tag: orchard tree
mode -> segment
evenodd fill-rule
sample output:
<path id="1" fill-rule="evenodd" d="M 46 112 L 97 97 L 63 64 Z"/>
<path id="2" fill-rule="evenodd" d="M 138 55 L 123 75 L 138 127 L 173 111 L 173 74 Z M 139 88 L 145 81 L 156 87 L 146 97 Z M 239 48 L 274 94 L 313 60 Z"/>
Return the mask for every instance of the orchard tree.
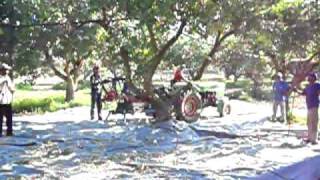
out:
<path id="1" fill-rule="evenodd" d="M 66 100 L 69 101 L 74 98 L 74 92 L 76 88 L 84 61 L 90 54 L 91 50 L 91 46 L 94 42 L 95 30 L 91 28 L 88 28 L 89 24 L 95 22 L 85 18 L 86 21 L 81 21 L 80 17 L 85 17 L 86 4 L 82 1 L 75 3 L 56 1 L 34 1 L 28 2 L 20 0 L 14 1 L 3 1 L 0 7 L 5 11 L 2 15 L 0 25 L 1 39 L 3 35 L 3 41 L 1 41 L 1 54 L 8 58 L 8 62 L 12 65 L 17 72 L 22 75 L 28 74 L 42 65 L 47 65 L 54 71 L 56 75 L 64 80 L 67 84 L 66 95 Z"/>
<path id="2" fill-rule="evenodd" d="M 33 28 L 33 32 L 34 34 L 32 38 L 33 42 L 32 46 L 36 48 L 42 55 L 42 59 L 53 72 L 66 83 L 66 95 L 65 100 L 68 102 L 74 99 L 75 92 L 83 73 L 85 62 L 89 60 L 96 46 L 96 35 L 97 27 L 92 25 L 97 22 L 87 17 L 89 7 L 86 1 L 75 1 L 74 3 L 57 1 L 53 0 L 54 1 L 37 1 L 35 5 L 36 11 L 33 15 L 33 19 L 29 26 Z"/>
<path id="3" fill-rule="evenodd" d="M 238 39 L 235 38 L 231 40 L 226 45 L 222 46 L 223 48 L 216 56 L 218 60 L 216 64 L 217 67 L 224 72 L 226 78 L 230 80 L 230 76 L 233 76 L 233 80 L 236 82 L 241 76 L 245 75 L 245 71 L 246 69 L 249 65 L 250 61 L 247 60 L 248 52 L 248 45 L 246 45 Z"/>
<path id="4" fill-rule="evenodd" d="M 85 61 L 88 61 L 90 57 L 93 50 L 92 44 L 94 44 L 94 38 L 89 36 L 95 34 L 90 32 L 93 29 L 87 29 L 87 27 L 83 27 L 80 29 L 76 29 L 68 31 L 62 30 L 63 34 L 55 34 L 54 38 L 49 40 L 44 50 L 45 60 L 56 75 L 66 82 L 66 101 L 68 102 L 74 99 L 74 95 L 81 77 L 84 77 L 80 75 L 84 72 L 83 71 Z M 54 34 L 51 30 L 49 34 Z M 48 32 L 44 33 L 47 34 Z"/>
<path id="5" fill-rule="evenodd" d="M 192 19 L 192 26 L 189 30 L 193 33 L 197 33 L 198 34 L 209 43 L 212 44 L 210 49 L 207 53 L 205 58 L 201 60 L 201 65 L 197 67 L 195 73 L 194 80 L 199 80 L 210 63 L 219 63 L 217 58 L 215 56 L 218 51 L 221 50 L 221 45 L 227 41 L 230 37 L 234 36 L 238 36 L 245 32 L 249 29 L 253 27 L 257 20 L 255 17 L 256 11 L 259 1 L 252 1 L 232 0 L 230 1 L 202 1 L 201 6 L 198 11 L 198 13 Z"/>
<path id="6" fill-rule="evenodd" d="M 244 31 L 244 29 L 249 28 L 248 22 L 254 22 L 255 5 L 254 1 L 247 2 L 236 0 L 226 2 L 224 1 L 187 1 L 167 0 L 163 1 L 147 0 L 131 0 L 133 1 L 101 2 L 92 1 L 95 11 L 100 20 L 99 24 L 105 29 L 106 35 L 106 43 L 110 45 L 119 54 L 122 59 L 124 71 L 126 77 L 132 89 L 142 96 L 146 96 L 152 99 L 152 103 L 157 110 L 157 116 L 161 120 L 167 120 L 170 116 L 170 99 L 160 96 L 154 93 L 154 87 L 152 83 L 153 76 L 161 64 L 166 62 L 171 58 L 166 58 L 166 54 L 175 48 L 176 43 L 185 33 L 192 37 L 198 37 L 199 42 L 205 41 L 208 44 L 213 44 L 208 48 L 209 52 L 205 53 L 197 60 L 193 79 L 197 80 L 201 79 L 203 73 L 209 64 L 214 62 L 214 57 L 223 42 L 230 37 Z M 190 62 L 184 62 L 195 59 L 186 57 L 195 57 L 195 55 L 184 54 L 180 56 L 182 59 L 179 63 L 187 64 Z"/>
<path id="7" fill-rule="evenodd" d="M 13 1 L 5 0 L 0 2 L 0 12 L 1 10 L 0 19 L 0 58 L 5 62 L 12 66 L 16 73 L 24 75 L 30 69 L 37 67 L 37 61 L 32 59 L 30 59 L 37 55 L 29 52 L 30 49 L 26 49 L 25 46 L 26 44 L 30 43 L 29 37 L 30 29 L 28 28 L 23 29 L 17 28 L 17 24 L 18 25 L 26 21 L 26 18 L 31 16 L 26 15 L 25 10 L 31 6 L 20 1 Z"/>
<path id="8" fill-rule="evenodd" d="M 152 81 L 154 75 L 161 62 L 165 60 L 165 55 L 181 36 L 187 24 L 190 13 L 197 7 L 198 1 L 185 1 L 167 0 L 163 1 L 147 0 L 132 0 L 132 1 L 100 2 L 92 1 L 92 5 L 93 9 L 98 9 L 93 13 L 98 14 L 100 20 L 99 25 L 104 28 L 106 35 L 106 42 L 111 50 L 119 55 L 123 64 L 124 73 L 131 89 L 141 96 L 148 97 L 157 110 L 157 117 L 161 120 L 167 120 L 171 116 L 169 103 L 169 99 L 163 97 L 159 97 L 154 91 L 154 87 Z"/>
<path id="9" fill-rule="evenodd" d="M 281 72 L 285 78 L 291 73 L 295 74 L 292 69 L 298 61 L 303 61 L 307 59 L 310 61 L 318 55 L 319 51 L 319 47 L 316 42 L 317 37 L 319 37 L 319 10 L 317 5 L 312 1 L 306 2 L 301 0 L 291 1 L 286 1 L 282 0 L 275 3 L 270 2 L 261 7 L 261 17 L 260 26 L 253 30 L 256 36 L 251 36 L 251 42 L 267 56 L 270 60 L 270 64 L 276 72 Z"/>
<path id="10" fill-rule="evenodd" d="M 184 65 L 186 68 L 190 69 L 194 69 L 200 65 L 201 65 L 201 61 L 198 60 L 200 59 L 204 59 L 206 55 L 206 53 L 210 47 L 210 43 L 209 45 L 206 41 L 203 41 L 200 37 L 188 35 L 183 35 L 177 42 L 169 51 L 165 57 L 166 61 L 162 63 L 166 65 L 164 67 L 172 69 L 172 66 Z"/>

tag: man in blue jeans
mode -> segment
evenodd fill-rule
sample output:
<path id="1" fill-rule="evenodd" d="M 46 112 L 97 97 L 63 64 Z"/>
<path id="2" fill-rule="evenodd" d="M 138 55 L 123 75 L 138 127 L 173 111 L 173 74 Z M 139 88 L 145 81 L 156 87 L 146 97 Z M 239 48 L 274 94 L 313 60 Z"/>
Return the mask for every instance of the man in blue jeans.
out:
<path id="1" fill-rule="evenodd" d="M 283 122 L 287 122 L 286 103 L 288 96 L 288 92 L 290 88 L 288 84 L 288 83 L 283 80 L 282 81 L 281 75 L 278 74 L 274 76 L 274 81 L 272 89 L 273 89 L 273 111 L 272 120 L 276 120 L 276 116 L 278 108 L 280 105 L 281 114 L 281 118 Z"/>

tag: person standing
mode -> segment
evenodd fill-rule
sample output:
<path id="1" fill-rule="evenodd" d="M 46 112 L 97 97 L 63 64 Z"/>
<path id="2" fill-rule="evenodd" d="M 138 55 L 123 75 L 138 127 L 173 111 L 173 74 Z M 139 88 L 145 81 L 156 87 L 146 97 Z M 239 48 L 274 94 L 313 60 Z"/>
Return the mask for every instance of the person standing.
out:
<path id="1" fill-rule="evenodd" d="M 12 136 L 13 134 L 12 116 L 13 116 L 12 106 L 13 94 L 15 90 L 14 89 L 14 85 L 11 79 L 8 74 L 10 69 L 11 71 L 11 67 L 4 63 L 3 63 L 1 64 L 0 65 L 0 136 L 2 136 L 2 131 L 3 117 L 7 118 L 6 119 L 7 132 L 6 135 L 8 136 Z"/>
<path id="2" fill-rule="evenodd" d="M 287 115 L 286 102 L 288 97 L 288 93 L 290 88 L 287 82 L 283 80 L 279 74 L 278 74 L 274 76 L 274 82 L 272 87 L 273 93 L 273 111 L 272 120 L 274 121 L 276 118 L 278 108 L 280 105 L 281 114 L 281 118 L 283 122 L 287 122 Z"/>
<path id="3" fill-rule="evenodd" d="M 100 70 L 99 66 L 95 65 L 93 68 L 93 73 L 90 78 L 91 92 L 91 112 L 90 110 L 91 120 L 95 119 L 94 118 L 94 111 L 96 105 L 97 107 L 98 120 L 102 120 L 101 112 L 102 106 L 101 96 L 102 94 L 102 80 L 100 74 Z"/>
<path id="4" fill-rule="evenodd" d="M 307 121 L 308 135 L 306 139 L 305 138 L 305 142 L 309 143 L 310 142 L 313 144 L 317 144 L 318 134 L 318 114 L 319 102 L 320 88 L 320 84 L 316 83 L 317 77 L 315 73 L 311 73 L 307 75 L 308 84 L 306 87 L 302 92 L 297 92 L 300 94 L 306 96 L 307 114 Z"/>

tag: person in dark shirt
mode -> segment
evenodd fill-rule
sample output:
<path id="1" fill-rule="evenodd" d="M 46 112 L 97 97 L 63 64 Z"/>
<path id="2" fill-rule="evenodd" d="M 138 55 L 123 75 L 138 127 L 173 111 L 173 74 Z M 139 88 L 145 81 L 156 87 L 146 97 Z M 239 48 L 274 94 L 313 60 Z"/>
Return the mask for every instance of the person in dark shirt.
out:
<path id="1" fill-rule="evenodd" d="M 101 98 L 103 85 L 102 84 L 102 80 L 100 74 L 100 70 L 99 66 L 95 65 L 93 68 L 93 75 L 90 76 L 91 94 L 91 112 L 90 110 L 91 120 L 95 119 L 94 118 L 94 110 L 96 105 L 97 107 L 98 120 L 102 120 L 101 112 L 102 106 L 102 102 Z"/>
<path id="2" fill-rule="evenodd" d="M 310 73 L 307 77 L 308 82 L 309 82 L 305 89 L 301 92 L 298 93 L 305 96 L 306 96 L 306 103 L 308 112 L 307 113 L 307 122 L 308 132 L 308 136 L 305 140 L 307 143 L 310 142 L 313 144 L 317 144 L 318 134 L 318 114 L 319 102 L 320 88 L 320 84 L 316 83 L 317 77 L 315 73 Z"/>

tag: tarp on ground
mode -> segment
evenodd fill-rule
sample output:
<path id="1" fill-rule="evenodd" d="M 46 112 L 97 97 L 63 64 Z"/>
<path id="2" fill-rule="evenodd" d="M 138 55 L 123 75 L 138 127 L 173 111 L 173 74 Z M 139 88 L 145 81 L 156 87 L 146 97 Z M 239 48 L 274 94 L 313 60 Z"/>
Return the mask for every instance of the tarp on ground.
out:
<path id="1" fill-rule="evenodd" d="M 303 180 L 319 180 L 320 178 L 320 155 L 310 158 L 308 158 L 300 162 L 284 167 L 278 169 L 273 171 L 269 171 L 269 172 L 257 177 L 249 179 L 252 180 Z"/>

